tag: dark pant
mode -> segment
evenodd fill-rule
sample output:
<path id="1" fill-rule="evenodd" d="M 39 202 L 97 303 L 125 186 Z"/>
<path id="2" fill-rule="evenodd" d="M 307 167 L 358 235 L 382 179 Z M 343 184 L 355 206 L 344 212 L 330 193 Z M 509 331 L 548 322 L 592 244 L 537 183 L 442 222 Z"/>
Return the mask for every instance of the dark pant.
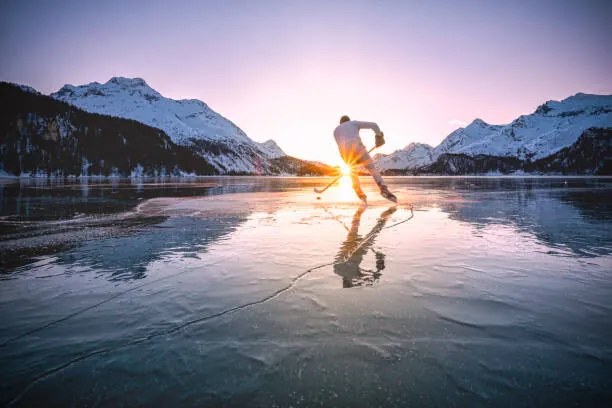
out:
<path id="1" fill-rule="evenodd" d="M 340 152 L 345 163 L 351 167 L 351 180 L 353 189 L 359 197 L 366 197 L 362 190 L 360 184 L 358 172 L 358 167 L 363 166 L 368 170 L 370 174 L 374 179 L 380 189 L 386 186 L 379 171 L 375 168 L 373 160 L 363 145 L 358 147 Z"/>

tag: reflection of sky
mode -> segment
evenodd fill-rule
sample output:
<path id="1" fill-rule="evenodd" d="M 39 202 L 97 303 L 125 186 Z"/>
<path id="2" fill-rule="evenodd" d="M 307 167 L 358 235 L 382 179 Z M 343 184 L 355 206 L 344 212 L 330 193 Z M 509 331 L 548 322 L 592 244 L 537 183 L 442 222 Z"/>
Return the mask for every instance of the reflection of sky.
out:
<path id="1" fill-rule="evenodd" d="M 137 203 L 134 186 L 112 185 L 91 185 L 89 196 L 82 197 L 82 184 L 57 190 L 27 186 L 19 190 L 2 191 L 3 210 L 6 215 L 31 213 L 34 221 L 43 209 L 47 217 L 69 218 L 56 226 L 52 221 L 26 224 L 30 238 L 24 238 L 25 230 L 19 232 L 18 224 L 2 224 L 4 236 L 3 249 L 18 247 L 22 257 L 55 253 L 84 239 L 110 235 L 109 239 L 89 241 L 60 255 L 59 259 L 62 264 L 76 263 L 111 273 L 113 278 L 137 278 L 146 275 L 148 265 L 155 260 L 196 255 L 232 231 L 233 250 L 243 251 L 254 246 L 274 259 L 277 248 L 293 248 L 292 258 L 310 257 L 338 251 L 354 216 L 356 199 L 347 176 L 323 194 L 315 195 L 311 189 L 328 183 L 328 179 L 243 178 L 214 179 L 220 185 L 211 189 L 190 187 L 191 183 L 163 186 L 143 185 L 148 196 L 183 194 L 187 197 L 167 200 L 170 210 L 148 214 L 162 217 L 173 216 L 156 227 L 151 225 L 152 219 L 136 229 L 137 219 L 111 216 L 106 218 L 95 215 L 100 212 L 119 211 L 129 203 L 115 204 L 119 194 Z M 479 236 L 495 237 L 497 233 L 513 236 L 512 241 L 528 235 L 552 251 L 567 255 L 590 257 L 609 254 L 612 247 L 610 231 L 609 189 L 604 179 L 569 179 L 569 183 L 560 178 L 415 178 L 397 179 L 389 178 L 391 189 L 397 193 L 401 203 L 412 202 L 416 210 L 435 210 L 450 218 L 443 230 L 452 236 L 459 227 L 454 221 L 466 222 Z M 390 204 L 377 195 L 369 178 L 362 178 L 371 205 L 359 229 L 362 235 L 371 230 L 380 214 Z M 410 232 L 398 238 L 408 247 L 419 245 L 433 233 L 429 222 L 410 222 Z M 266 222 L 252 226 L 259 214 L 267 214 Z M 444 237 L 435 247 L 453 247 Z M 120 232 L 122 228 L 135 229 L 124 234 Z M 97 208 L 92 217 L 86 209 Z M 78 211 L 73 215 L 69 211 L 73 206 Z M 45 249 L 50 242 L 57 245 Z M 282 261 L 284 251 L 277 256 Z M 201 214 L 193 218 L 188 214 Z"/>
<path id="2" fill-rule="evenodd" d="M 114 75 L 143 77 L 166 97 L 202 99 L 238 124 L 256 141 L 273 138 L 290 154 L 311 159 L 338 160 L 330 134 L 340 115 L 345 113 L 361 119 L 378 121 L 387 135 L 387 152 L 417 141 L 435 144 L 460 124 L 480 117 L 491 123 L 503 123 L 530 111 L 548 99 L 561 99 L 577 92 L 606 93 L 612 92 L 610 1 L 538 1 L 490 2 L 477 0 L 461 1 L 294 1 L 172 1 L 103 1 L 33 1 L 4 4 L 0 19 L 0 79 L 30 84 L 48 94 L 66 83 L 81 84 L 93 81 L 104 82 Z"/>
<path id="3" fill-rule="evenodd" d="M 598 218 L 584 217 L 583 208 L 588 212 L 589 207 L 597 205 L 597 201 L 585 202 L 579 198 L 585 195 L 590 196 L 591 192 L 586 191 L 581 194 L 571 190 L 566 193 L 539 191 L 521 191 L 473 194 L 473 201 L 467 201 L 457 206 L 443 206 L 444 210 L 451 214 L 451 218 L 470 223 L 478 228 L 499 225 L 513 226 L 521 233 L 525 232 L 533 235 L 540 241 L 553 249 L 568 249 L 572 255 L 589 256 L 608 255 L 612 248 L 612 237 L 610 233 L 609 212 L 600 212 Z M 596 195 L 600 199 L 610 194 L 603 191 Z"/>
<path id="4" fill-rule="evenodd" d="M 354 207 L 345 195 L 351 192 L 342 184 L 333 188 L 328 199 L 339 199 L 336 205 L 319 201 L 311 206 L 300 190 L 289 193 L 251 193 L 228 196 L 168 200 L 161 214 L 197 214 L 193 216 L 172 217 L 158 225 L 121 237 L 87 243 L 59 257 L 59 263 L 83 265 L 111 274 L 108 278 L 115 279 L 145 277 L 149 266 L 165 259 L 169 262 L 185 257 L 206 258 L 205 253 L 211 249 L 218 255 L 224 254 L 236 261 L 238 270 L 257 272 L 261 268 L 268 270 L 267 274 L 278 275 L 273 271 L 282 265 L 311 266 L 329 261 L 333 255 L 349 253 L 374 231 L 374 239 L 363 247 L 358 260 L 351 258 L 345 266 L 357 270 L 366 251 L 368 255 L 367 269 L 371 266 L 376 252 L 384 253 L 393 262 L 398 250 L 411 254 L 415 250 L 425 263 L 448 262 L 470 255 L 459 248 L 468 248 L 475 253 L 490 251 L 491 260 L 506 254 L 509 248 L 563 255 L 594 257 L 609 254 L 612 244 L 605 212 L 600 220 L 585 218 L 581 208 L 589 204 L 579 200 L 575 203 L 559 191 L 528 189 L 512 191 L 487 189 L 458 193 L 467 200 L 446 200 L 450 197 L 437 196 L 429 203 L 417 204 L 416 219 L 390 230 L 379 231 L 382 226 L 395 224 L 409 216 L 409 211 L 401 206 L 398 212 L 386 206 Z M 389 250 L 374 245 L 382 231 L 384 236 L 395 235 L 395 241 Z M 220 201 L 224 197 L 231 198 L 226 202 Z"/>

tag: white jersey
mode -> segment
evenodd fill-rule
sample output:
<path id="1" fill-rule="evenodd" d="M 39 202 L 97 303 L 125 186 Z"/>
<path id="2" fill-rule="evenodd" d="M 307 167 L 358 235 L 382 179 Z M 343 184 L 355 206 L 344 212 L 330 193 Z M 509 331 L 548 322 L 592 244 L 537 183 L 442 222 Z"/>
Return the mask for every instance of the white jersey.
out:
<path id="1" fill-rule="evenodd" d="M 338 147 L 343 157 L 348 152 L 358 150 L 365 149 L 360 137 L 359 134 L 360 129 L 372 129 L 376 134 L 381 133 L 378 125 L 373 122 L 366 122 L 349 120 L 336 127 L 334 131 L 334 137 L 338 145 Z"/>

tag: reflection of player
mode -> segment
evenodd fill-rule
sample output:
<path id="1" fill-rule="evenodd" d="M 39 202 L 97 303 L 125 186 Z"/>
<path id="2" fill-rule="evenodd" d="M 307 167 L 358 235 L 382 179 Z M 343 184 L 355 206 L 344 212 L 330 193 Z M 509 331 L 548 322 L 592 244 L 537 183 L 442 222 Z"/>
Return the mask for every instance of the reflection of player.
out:
<path id="1" fill-rule="evenodd" d="M 344 161 L 351 169 L 351 175 L 352 185 L 355 192 L 362 201 L 366 203 L 366 196 L 360 186 L 358 170 L 358 166 L 364 166 L 370 173 L 376 182 L 380 190 L 381 195 L 390 201 L 397 202 L 397 198 L 389 191 L 368 152 L 363 144 L 359 135 L 360 129 L 370 129 L 375 132 L 375 140 L 376 147 L 380 147 L 385 143 L 383 134 L 376 123 L 370 122 L 353 121 L 346 115 L 341 117 L 340 124 L 334 129 L 334 137 L 337 143 L 341 156 Z"/>
<path id="2" fill-rule="evenodd" d="M 377 282 L 385 265 L 384 261 L 385 257 L 383 253 L 374 251 L 376 259 L 376 270 L 368 270 L 359 267 L 367 251 L 370 250 L 376 237 L 384 227 L 389 217 L 396 211 L 396 207 L 392 207 L 383 212 L 379 218 L 376 224 L 368 234 L 362 238 L 358 233 L 361 217 L 366 208 L 365 206 L 360 206 L 355 213 L 346 239 L 342 244 L 338 253 L 335 259 L 334 272 L 343 278 L 343 288 L 366 285 L 369 286 Z"/>

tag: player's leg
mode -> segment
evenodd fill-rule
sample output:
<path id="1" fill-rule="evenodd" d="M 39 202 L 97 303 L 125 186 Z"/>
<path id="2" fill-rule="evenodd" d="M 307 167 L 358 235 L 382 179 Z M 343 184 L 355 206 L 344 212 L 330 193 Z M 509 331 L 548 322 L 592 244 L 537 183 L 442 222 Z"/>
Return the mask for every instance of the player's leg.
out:
<path id="1" fill-rule="evenodd" d="M 351 170 L 350 175 L 351 179 L 352 187 L 359 199 L 366 203 L 367 197 L 365 193 L 363 191 L 360 185 L 359 175 L 358 168 L 355 166 L 351 166 Z"/>

